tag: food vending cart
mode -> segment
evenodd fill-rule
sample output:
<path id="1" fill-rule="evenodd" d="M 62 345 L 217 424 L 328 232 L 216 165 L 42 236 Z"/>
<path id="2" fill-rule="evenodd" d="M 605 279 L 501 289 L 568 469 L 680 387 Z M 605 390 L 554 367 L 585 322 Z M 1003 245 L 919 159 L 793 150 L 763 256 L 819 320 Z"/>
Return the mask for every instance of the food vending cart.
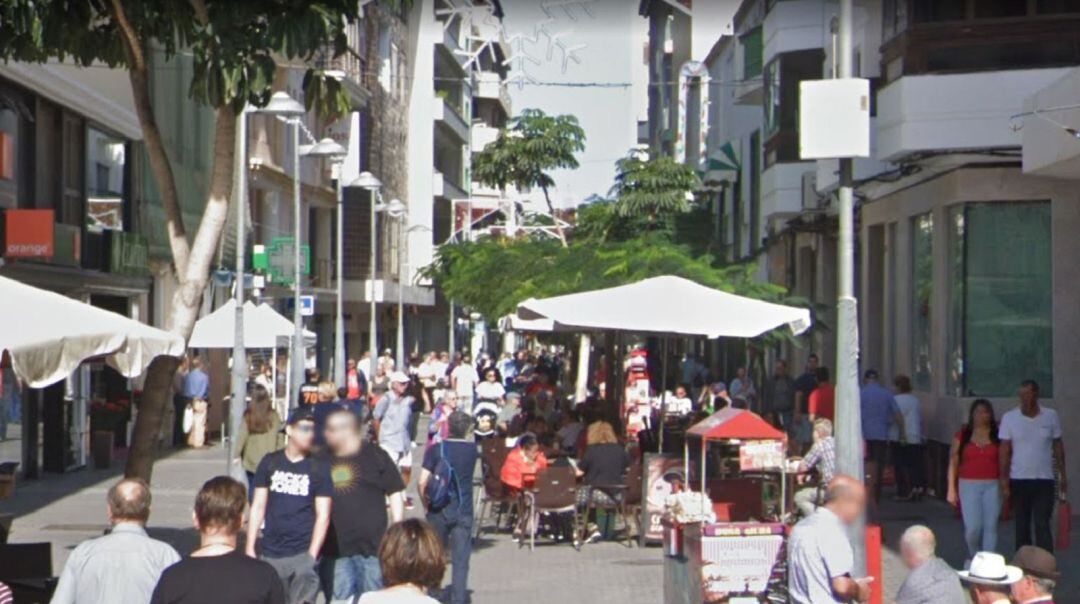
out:
<path id="1" fill-rule="evenodd" d="M 787 601 L 785 543 L 788 529 L 782 520 L 787 498 L 784 471 L 786 434 L 750 411 L 728 407 L 689 428 L 684 449 L 684 472 L 687 488 L 698 491 L 687 497 L 672 496 L 671 513 L 665 516 L 664 604 L 696 604 L 702 602 L 720 602 L 738 604 Z M 711 508 L 698 510 L 698 514 L 686 515 L 687 500 Z M 700 470 L 695 475 L 690 472 L 693 466 Z"/>

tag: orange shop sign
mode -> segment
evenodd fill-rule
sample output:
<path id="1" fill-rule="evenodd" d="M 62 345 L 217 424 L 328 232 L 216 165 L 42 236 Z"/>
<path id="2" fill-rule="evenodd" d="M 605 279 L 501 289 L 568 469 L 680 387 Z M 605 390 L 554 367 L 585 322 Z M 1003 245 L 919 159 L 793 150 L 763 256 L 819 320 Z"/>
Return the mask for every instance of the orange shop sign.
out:
<path id="1" fill-rule="evenodd" d="M 48 209 L 10 209 L 5 212 L 5 237 L 4 256 L 11 258 L 33 258 L 52 257 L 54 253 L 54 210 Z"/>

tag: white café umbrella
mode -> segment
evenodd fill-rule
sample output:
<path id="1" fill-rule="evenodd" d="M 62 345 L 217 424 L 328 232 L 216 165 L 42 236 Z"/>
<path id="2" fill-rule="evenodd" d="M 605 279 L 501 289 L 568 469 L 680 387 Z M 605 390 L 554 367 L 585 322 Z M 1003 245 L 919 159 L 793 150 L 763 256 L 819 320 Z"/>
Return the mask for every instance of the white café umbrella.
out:
<path id="1" fill-rule="evenodd" d="M 811 323 L 809 310 L 757 300 L 709 288 L 681 277 L 660 276 L 621 286 L 543 299 L 530 299 L 518 304 L 516 318 L 526 320 L 549 319 L 555 331 L 600 331 L 611 330 L 653 334 L 674 334 L 712 338 L 723 337 L 754 337 L 786 324 L 796 335 L 808 329 Z"/>
<path id="2" fill-rule="evenodd" d="M 7 317 L 7 321 L 0 333 L 0 348 L 10 353 L 14 372 L 31 387 L 40 388 L 67 378 L 83 361 L 97 357 L 105 357 L 107 363 L 126 377 L 135 377 L 141 374 L 154 358 L 161 355 L 181 356 L 186 348 L 181 337 L 123 316 L 56 293 L 41 289 L 0 276 L 0 315 Z"/>
<path id="3" fill-rule="evenodd" d="M 250 349 L 275 348 L 280 345 L 286 346 L 293 333 L 293 323 L 265 303 L 257 305 L 248 300 L 243 306 L 244 347 Z M 196 322 L 189 343 L 191 348 L 233 348 L 235 332 L 236 303 L 235 299 L 230 299 L 220 307 Z M 305 343 L 308 347 L 314 345 L 316 338 L 314 333 L 304 330 Z"/>

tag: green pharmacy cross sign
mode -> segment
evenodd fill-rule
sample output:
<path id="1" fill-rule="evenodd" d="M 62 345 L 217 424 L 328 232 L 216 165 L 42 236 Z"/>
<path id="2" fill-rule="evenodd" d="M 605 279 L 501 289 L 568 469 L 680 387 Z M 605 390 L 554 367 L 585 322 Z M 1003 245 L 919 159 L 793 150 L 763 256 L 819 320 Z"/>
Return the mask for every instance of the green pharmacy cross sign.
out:
<path id="1" fill-rule="evenodd" d="M 254 269 L 266 272 L 271 282 L 279 284 L 292 284 L 294 269 L 294 240 L 290 237 L 280 237 L 272 239 L 270 246 L 260 245 L 254 245 L 252 265 Z M 304 275 L 310 275 L 310 246 L 301 244 L 301 270 Z"/>

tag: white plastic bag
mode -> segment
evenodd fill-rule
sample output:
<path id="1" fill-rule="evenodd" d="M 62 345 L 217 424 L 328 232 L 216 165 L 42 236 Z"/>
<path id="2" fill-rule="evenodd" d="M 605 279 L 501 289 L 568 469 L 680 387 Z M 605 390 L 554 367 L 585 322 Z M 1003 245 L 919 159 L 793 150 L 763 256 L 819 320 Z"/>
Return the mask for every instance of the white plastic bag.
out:
<path id="1" fill-rule="evenodd" d="M 194 413 L 192 405 L 188 404 L 185 408 L 182 420 L 182 430 L 184 434 L 190 433 L 194 423 Z"/>

